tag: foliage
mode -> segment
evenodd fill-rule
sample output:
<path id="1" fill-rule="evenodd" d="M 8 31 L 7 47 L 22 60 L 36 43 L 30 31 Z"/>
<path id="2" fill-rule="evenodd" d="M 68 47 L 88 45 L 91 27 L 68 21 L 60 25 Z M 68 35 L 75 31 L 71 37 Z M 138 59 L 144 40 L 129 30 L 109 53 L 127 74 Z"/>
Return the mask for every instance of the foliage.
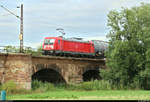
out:
<path id="1" fill-rule="evenodd" d="M 3 90 L 7 91 L 6 92 L 6 94 L 28 94 L 33 92 L 30 90 L 22 89 L 24 88 L 20 89 L 21 88 L 18 89 L 15 82 L 12 80 L 10 80 L 5 83 L 4 84 L 0 84 L 0 91 Z"/>
<path id="2" fill-rule="evenodd" d="M 81 89 L 86 90 L 107 90 L 111 89 L 111 86 L 109 82 L 104 80 L 93 80 L 95 81 L 84 82 L 80 85 Z"/>
<path id="3" fill-rule="evenodd" d="M 36 90 L 40 92 L 41 91 L 43 90 L 43 92 L 45 91 L 52 90 L 50 91 L 55 90 L 107 90 L 111 89 L 111 85 L 108 81 L 102 80 L 96 80 L 87 82 L 83 82 L 79 84 L 63 84 L 65 83 L 56 84 L 55 86 L 52 84 L 47 82 L 43 82 L 36 80 L 35 79 L 32 83 L 32 90 Z"/>
<path id="4" fill-rule="evenodd" d="M 106 54 L 107 59 L 106 64 L 108 68 L 108 70 L 102 71 L 101 74 L 104 79 L 109 81 L 112 85 L 116 86 L 119 88 L 123 87 L 121 88 L 133 87 L 133 85 L 137 84 L 136 86 L 141 88 L 144 89 L 150 89 L 150 38 L 150 23 L 149 25 L 150 19 L 150 4 L 146 4 L 142 3 L 139 7 L 134 7 L 130 9 L 126 8 L 122 8 L 121 12 L 115 11 L 111 11 L 108 15 L 108 26 L 110 27 L 110 31 L 108 35 L 106 36 L 110 39 L 109 43 L 109 47 L 105 54 Z"/>
<path id="5" fill-rule="evenodd" d="M 53 84 L 46 82 L 42 82 L 37 80 L 33 80 L 35 81 L 32 81 L 32 85 L 30 86 L 32 86 L 32 90 L 35 90 L 41 92 L 49 91 L 50 90 L 54 90 L 55 89 Z"/>
<path id="6" fill-rule="evenodd" d="M 13 53 L 18 52 L 19 52 L 19 48 L 18 50 L 16 47 L 9 45 L 7 46 L 5 46 L 4 49 L 7 53 L 11 52 L 15 52 Z"/>
<path id="7" fill-rule="evenodd" d="M 42 54 L 42 46 L 39 46 L 37 49 L 37 51 L 34 51 L 31 47 L 27 47 L 24 51 L 25 54 L 32 54 L 34 56 L 41 56 Z"/>
<path id="8" fill-rule="evenodd" d="M 12 80 L 7 81 L 6 83 L 2 84 L 0 89 L 3 90 L 5 90 L 7 94 L 8 93 L 13 93 L 17 88 L 15 82 Z"/>
<path id="9" fill-rule="evenodd" d="M 42 46 L 38 46 L 37 50 L 32 49 L 34 48 L 29 47 L 25 47 L 24 49 L 24 53 L 27 54 L 32 54 L 34 56 L 41 56 L 42 54 Z M 14 46 L 8 45 L 9 46 L 5 46 L 4 49 L 7 53 L 19 53 L 20 50 L 21 49 Z"/>

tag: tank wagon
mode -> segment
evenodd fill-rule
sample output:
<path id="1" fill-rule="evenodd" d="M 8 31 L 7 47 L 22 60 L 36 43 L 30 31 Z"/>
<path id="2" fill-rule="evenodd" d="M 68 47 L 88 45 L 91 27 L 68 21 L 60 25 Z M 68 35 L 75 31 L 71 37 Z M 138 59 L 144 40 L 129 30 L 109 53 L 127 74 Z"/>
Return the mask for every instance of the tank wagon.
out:
<path id="1" fill-rule="evenodd" d="M 108 47 L 108 42 L 103 41 L 99 40 L 92 40 L 93 44 L 94 42 L 94 47 L 95 55 L 98 56 L 104 56 L 104 53 L 105 51 Z"/>

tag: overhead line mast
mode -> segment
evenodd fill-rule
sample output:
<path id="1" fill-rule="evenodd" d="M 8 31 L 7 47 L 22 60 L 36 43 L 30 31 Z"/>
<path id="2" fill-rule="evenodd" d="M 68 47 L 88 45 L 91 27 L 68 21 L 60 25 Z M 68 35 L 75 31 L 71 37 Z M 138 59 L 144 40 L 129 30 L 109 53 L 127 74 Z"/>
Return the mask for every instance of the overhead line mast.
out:
<path id="1" fill-rule="evenodd" d="M 23 4 L 21 4 L 21 16 L 20 17 L 12 12 L 8 9 L 2 5 L 0 5 L 0 7 L 1 7 L 5 10 L 19 19 L 20 19 L 20 33 L 19 37 L 20 41 L 20 53 L 23 53 Z"/>

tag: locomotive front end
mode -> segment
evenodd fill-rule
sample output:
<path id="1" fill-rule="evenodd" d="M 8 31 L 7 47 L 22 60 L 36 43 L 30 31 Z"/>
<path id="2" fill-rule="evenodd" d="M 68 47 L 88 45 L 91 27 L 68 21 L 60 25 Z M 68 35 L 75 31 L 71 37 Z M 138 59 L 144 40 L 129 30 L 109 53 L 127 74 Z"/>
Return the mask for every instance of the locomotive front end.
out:
<path id="1" fill-rule="evenodd" d="M 51 54 L 54 52 L 55 48 L 55 39 L 53 38 L 48 38 L 50 37 L 46 38 L 45 39 L 43 45 L 43 53 L 44 55 Z"/>

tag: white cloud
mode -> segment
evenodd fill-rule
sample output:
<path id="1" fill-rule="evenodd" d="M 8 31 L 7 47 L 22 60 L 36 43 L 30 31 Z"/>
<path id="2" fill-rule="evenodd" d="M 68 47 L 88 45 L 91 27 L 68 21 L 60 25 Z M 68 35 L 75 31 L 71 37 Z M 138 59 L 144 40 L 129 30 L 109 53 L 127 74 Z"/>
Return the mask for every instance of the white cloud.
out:
<path id="1" fill-rule="evenodd" d="M 45 36 L 53 36 L 60 35 L 56 32 L 56 28 L 60 27 L 65 29 L 65 32 L 68 34 L 65 36 L 81 37 L 90 39 L 105 40 L 107 41 L 107 38 L 105 36 L 108 31 L 106 24 L 107 22 L 107 15 L 110 10 L 115 9 L 121 9 L 122 5 L 124 7 L 130 7 L 139 5 L 142 1 L 150 3 L 150 0 L 103 0 L 105 1 L 99 0 L 23 0 L 24 4 L 24 41 L 26 46 L 30 45 L 32 47 L 36 46 L 43 40 Z M 4 42 L 9 44 L 7 41 L 9 37 L 10 42 L 10 44 L 12 40 L 18 44 L 18 34 L 20 30 L 19 27 L 20 23 L 15 17 L 11 17 L 14 15 L 11 15 L 7 16 L 0 16 L 0 34 L 6 33 L 0 37 L 0 41 L 4 43 Z M 19 4 L 20 6 L 19 0 L 17 1 L 16 1 L 9 0 L 2 3 L 8 6 L 7 7 L 11 10 Z M 15 10 L 12 11 L 20 15 L 20 10 L 15 9 Z M 3 14 L 6 12 L 0 8 L 1 13 Z M 82 32 L 87 32 L 85 36 L 85 33 Z M 95 36 L 99 36 L 100 37 L 95 37 Z"/>
<path id="2" fill-rule="evenodd" d="M 42 45 L 42 42 L 34 43 L 24 42 L 24 45 L 27 47 L 35 48 L 36 49 Z"/>
<path id="3" fill-rule="evenodd" d="M 97 37 L 89 37 L 84 39 L 91 40 L 98 40 L 107 41 L 109 40 L 105 37 L 107 36 L 101 36 Z"/>

